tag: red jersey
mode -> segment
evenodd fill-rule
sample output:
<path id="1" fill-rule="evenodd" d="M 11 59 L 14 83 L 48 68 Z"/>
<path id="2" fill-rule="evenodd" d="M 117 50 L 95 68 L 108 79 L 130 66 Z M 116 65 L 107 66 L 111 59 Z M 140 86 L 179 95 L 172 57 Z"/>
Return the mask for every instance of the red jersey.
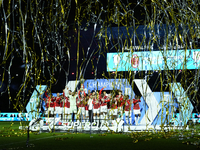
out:
<path id="1" fill-rule="evenodd" d="M 79 107 L 85 107 L 85 99 L 84 98 L 80 98 L 79 101 Z"/>
<path id="2" fill-rule="evenodd" d="M 131 110 L 130 99 L 124 102 L 125 107 L 125 111 L 130 111 Z"/>
<path id="3" fill-rule="evenodd" d="M 117 102 L 116 98 L 114 98 L 111 103 L 111 109 L 117 109 L 118 107 L 117 106 Z"/>
<path id="4" fill-rule="evenodd" d="M 50 107 L 55 107 L 55 98 L 51 98 L 50 105 Z M 49 99 L 50 99 L 50 98 L 49 97 Z"/>
<path id="5" fill-rule="evenodd" d="M 95 100 L 94 98 L 92 102 L 93 106 L 94 109 L 98 109 L 100 106 L 100 101 L 96 99 Z"/>
<path id="6" fill-rule="evenodd" d="M 60 97 L 56 97 L 55 104 L 56 107 L 60 107 L 61 98 Z"/>
<path id="7" fill-rule="evenodd" d="M 85 108 L 85 110 L 88 110 L 88 106 L 89 107 L 86 103 Z"/>
<path id="8" fill-rule="evenodd" d="M 82 92 L 80 91 L 78 91 L 78 98 L 81 99 L 80 93 Z M 82 94 L 84 94 L 84 97 L 86 97 L 86 94 L 84 90 Z"/>
<path id="9" fill-rule="evenodd" d="M 117 105 L 117 107 L 121 107 L 123 104 L 122 105 L 124 97 L 123 95 L 119 96 L 121 95 L 116 95 Z"/>
<path id="10" fill-rule="evenodd" d="M 105 97 L 101 98 L 101 106 L 106 106 L 109 101 L 110 103 L 110 99 L 108 99 L 108 96 L 103 96 Z"/>
<path id="11" fill-rule="evenodd" d="M 70 108 L 70 102 L 68 97 L 65 97 L 65 107 Z"/>
<path id="12" fill-rule="evenodd" d="M 133 99 L 134 109 L 140 109 L 139 102 L 141 102 L 140 98 L 139 100 L 135 99 Z"/>
<path id="13" fill-rule="evenodd" d="M 45 103 L 45 107 L 48 108 L 49 106 L 49 98 L 44 98 Z"/>
<path id="14" fill-rule="evenodd" d="M 49 98 L 49 96 L 46 90 L 45 93 L 46 98 Z"/>
<path id="15" fill-rule="evenodd" d="M 65 92 L 63 92 L 64 101 L 65 101 L 64 107 L 70 108 L 70 103 L 69 98 L 65 96 Z M 63 105 L 62 104 L 62 106 L 63 106 Z"/>
<path id="16" fill-rule="evenodd" d="M 77 107 L 80 107 L 80 102 L 78 98 L 76 98 L 76 103 Z"/>

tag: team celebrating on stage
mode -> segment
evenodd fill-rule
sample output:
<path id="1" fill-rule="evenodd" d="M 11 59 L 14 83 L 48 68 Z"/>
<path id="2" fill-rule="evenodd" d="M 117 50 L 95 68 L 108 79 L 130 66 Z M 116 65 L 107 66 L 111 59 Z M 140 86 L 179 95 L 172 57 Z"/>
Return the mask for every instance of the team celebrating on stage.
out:
<path id="1" fill-rule="evenodd" d="M 105 121 L 111 121 L 115 119 L 119 118 L 123 119 L 123 115 L 125 112 L 126 123 L 130 125 L 132 124 L 131 110 L 132 104 L 134 105 L 133 109 L 135 117 L 135 125 L 138 125 L 138 123 L 140 115 L 140 109 L 139 102 L 141 102 L 140 97 L 140 96 L 135 95 L 135 98 L 132 100 L 129 99 L 129 95 L 123 95 L 121 90 L 118 90 L 118 92 L 116 95 L 115 92 L 107 94 L 105 90 L 103 90 L 107 87 L 103 87 L 100 91 L 92 91 L 91 93 L 89 89 L 87 93 L 84 92 L 83 85 L 82 85 L 80 90 L 77 91 L 79 92 L 73 92 L 67 87 L 63 90 L 63 94 L 57 93 L 56 97 L 48 95 L 50 91 L 46 90 L 44 99 L 45 103 L 46 110 L 45 111 L 46 116 L 51 117 L 57 116 L 59 115 L 64 120 L 68 122 L 71 120 L 73 123 L 75 118 L 79 121 L 88 122 L 96 122 L 98 126 L 99 125 L 102 124 L 101 125 L 105 123 Z"/>

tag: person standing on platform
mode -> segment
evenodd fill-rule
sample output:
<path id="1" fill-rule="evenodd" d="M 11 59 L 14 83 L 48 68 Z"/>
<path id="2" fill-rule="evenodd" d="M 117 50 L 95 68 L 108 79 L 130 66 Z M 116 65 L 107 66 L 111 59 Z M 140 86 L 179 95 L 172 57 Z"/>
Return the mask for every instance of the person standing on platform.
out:
<path id="1" fill-rule="evenodd" d="M 117 119 L 118 108 L 117 105 L 117 100 L 115 96 L 116 95 L 112 95 L 111 102 L 110 103 L 111 105 L 109 115 L 111 116 L 111 120 L 113 120 Z"/>
<path id="2" fill-rule="evenodd" d="M 77 107 L 76 103 L 77 97 L 75 94 L 75 92 L 73 92 L 69 95 L 68 95 L 70 107 L 70 116 L 72 116 L 72 122 L 74 122 L 74 118 L 76 118 L 75 115 L 76 117 L 77 111 Z"/>
<path id="3" fill-rule="evenodd" d="M 99 119 L 100 107 L 100 103 L 99 99 L 97 95 L 95 95 L 94 94 L 92 103 L 93 105 L 93 115 L 95 119 L 95 123 L 96 121 L 98 126 L 99 124 Z"/>
<path id="4" fill-rule="evenodd" d="M 55 114 L 54 115 L 58 114 L 60 116 L 61 115 L 60 102 L 61 102 L 60 93 L 57 93 L 57 97 L 55 99 L 55 103 L 54 101 L 55 105 Z"/>
<path id="5" fill-rule="evenodd" d="M 55 111 L 55 97 L 53 95 L 49 97 L 50 101 L 50 111 L 49 109 L 51 117 L 54 117 Z"/>
<path id="6" fill-rule="evenodd" d="M 132 106 L 130 99 L 129 100 L 129 95 L 127 95 L 126 94 L 124 103 L 125 107 L 125 111 L 126 123 L 130 125 L 132 124 L 131 111 L 131 104 Z"/>
<path id="7" fill-rule="evenodd" d="M 100 111 L 101 115 L 100 116 L 101 120 L 101 124 L 103 125 L 106 119 L 107 120 L 108 119 L 107 114 L 108 109 L 107 108 L 107 103 L 110 102 L 110 99 L 109 99 L 107 94 L 106 91 L 103 91 L 103 94 L 101 94 L 102 90 L 107 87 L 103 87 L 100 91 L 100 96 L 99 94 L 100 98 L 101 106 L 100 107 Z"/>
<path id="8" fill-rule="evenodd" d="M 60 112 L 63 120 L 64 116 L 64 107 L 65 99 L 63 95 L 60 95 L 61 100 L 60 101 Z"/>
<path id="9" fill-rule="evenodd" d="M 137 95 L 135 95 L 135 99 L 133 99 L 134 108 L 132 109 L 134 109 L 135 121 L 135 125 L 138 125 L 138 122 L 141 115 L 140 110 L 139 102 L 141 102 L 140 97 Z"/>
<path id="10" fill-rule="evenodd" d="M 122 115 L 123 111 L 123 103 L 124 95 L 123 97 L 122 92 L 120 89 L 118 92 L 118 95 L 116 95 L 116 98 L 118 110 L 118 116 L 120 119 L 120 116 L 122 120 L 123 118 L 123 113 Z"/>
<path id="11" fill-rule="evenodd" d="M 89 115 L 88 106 L 89 108 L 88 103 L 89 97 L 87 93 L 86 95 L 85 102 L 85 115 L 87 123 L 89 120 Z"/>
<path id="12" fill-rule="evenodd" d="M 85 110 L 86 100 L 86 96 L 85 92 L 80 94 L 80 90 L 78 93 L 79 93 L 78 96 L 79 96 L 77 104 L 78 104 L 78 115 L 80 122 L 82 119 L 83 117 L 83 122 L 85 122 Z"/>
<path id="13" fill-rule="evenodd" d="M 90 93 L 89 98 L 89 99 L 87 103 L 88 107 L 89 117 L 89 121 L 90 123 L 93 122 L 93 109 L 92 111 L 93 107 L 93 103 L 92 105 L 93 99 L 93 97 Z"/>
<path id="14" fill-rule="evenodd" d="M 70 112 L 70 102 L 69 97 L 71 94 L 71 90 L 69 90 L 68 87 L 66 91 L 64 88 L 63 92 L 64 102 L 64 120 L 68 121 L 67 122 L 71 119 Z"/>

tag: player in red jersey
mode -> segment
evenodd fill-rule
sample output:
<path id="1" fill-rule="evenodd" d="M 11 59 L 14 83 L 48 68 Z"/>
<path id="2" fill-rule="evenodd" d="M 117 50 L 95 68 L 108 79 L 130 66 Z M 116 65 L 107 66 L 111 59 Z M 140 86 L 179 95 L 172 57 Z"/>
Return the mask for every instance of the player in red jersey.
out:
<path id="1" fill-rule="evenodd" d="M 49 96 L 49 102 L 50 106 L 49 109 L 51 117 L 53 117 L 55 112 L 55 97 L 53 96 L 51 96 L 51 99 Z"/>
<path id="2" fill-rule="evenodd" d="M 57 97 L 55 99 L 55 103 L 54 101 L 55 105 L 55 114 L 54 115 L 58 114 L 60 116 L 62 112 L 61 113 L 60 104 L 61 100 L 60 95 L 60 93 L 57 93 Z"/>
<path id="3" fill-rule="evenodd" d="M 127 125 L 129 120 L 131 126 L 132 123 L 131 112 L 131 104 L 132 106 L 130 99 L 129 100 L 129 95 L 126 95 L 125 98 L 124 102 L 125 110 L 126 121 Z"/>
<path id="4" fill-rule="evenodd" d="M 93 113 L 94 119 L 97 123 L 98 124 L 99 124 L 99 120 L 100 106 L 100 102 L 98 97 L 97 94 L 95 95 L 93 95 L 93 102 L 92 100 L 93 108 Z"/>
<path id="5" fill-rule="evenodd" d="M 68 87 L 66 91 L 66 89 L 63 90 L 64 104 L 64 111 L 63 109 L 64 113 L 64 117 L 67 122 L 70 120 L 70 104 L 69 95 L 71 95 L 71 90 L 68 90 Z"/>
<path id="6" fill-rule="evenodd" d="M 45 113 L 45 117 L 49 117 L 50 113 L 49 108 L 49 102 L 50 98 L 49 97 L 45 97 L 47 98 L 44 98 L 46 110 Z"/>
<path id="7" fill-rule="evenodd" d="M 64 117 L 64 103 L 65 99 L 63 95 L 60 95 L 61 100 L 60 101 L 60 112 L 63 119 Z"/>
<path id="8" fill-rule="evenodd" d="M 138 122 L 141 115 L 140 113 L 140 109 L 139 102 L 141 102 L 140 97 L 137 95 L 135 95 L 135 99 L 133 99 L 134 109 L 133 107 L 134 111 L 135 119 L 135 124 L 138 125 Z"/>
<path id="9" fill-rule="evenodd" d="M 103 89 L 107 87 L 103 87 L 100 91 L 99 95 L 100 93 L 100 103 L 101 101 L 100 111 L 101 115 L 100 113 L 100 118 L 102 121 L 102 126 L 106 118 L 106 121 L 108 119 L 107 114 L 108 109 L 107 108 L 107 103 L 111 101 L 110 100 L 106 92 L 107 91 L 103 91 L 103 94 L 101 94 Z"/>
<path id="10" fill-rule="evenodd" d="M 84 94 L 86 93 L 83 94 L 82 92 L 81 97 L 79 93 L 79 96 L 77 104 L 79 105 L 77 105 L 78 107 L 78 112 L 77 115 L 79 116 L 77 116 L 79 119 L 80 121 L 83 117 L 83 121 L 85 121 L 85 112 L 86 98 Z"/>
<path id="11" fill-rule="evenodd" d="M 87 93 L 86 95 L 86 99 L 85 110 L 85 114 L 87 122 L 89 121 L 89 109 L 88 111 L 89 107 L 88 103 L 89 99 L 89 95 Z"/>
<path id="12" fill-rule="evenodd" d="M 117 100 L 115 96 L 116 95 L 112 95 L 110 101 L 110 110 L 109 115 L 110 115 L 112 120 L 116 119 L 117 117 L 118 108 L 117 105 Z"/>
<path id="13" fill-rule="evenodd" d="M 120 115 L 122 120 L 123 118 L 123 114 L 122 116 L 123 111 L 123 103 L 124 95 L 123 97 L 122 92 L 120 89 L 118 92 L 118 95 L 116 95 L 116 98 L 118 110 L 118 114 L 119 116 L 117 117 L 120 117 Z"/>

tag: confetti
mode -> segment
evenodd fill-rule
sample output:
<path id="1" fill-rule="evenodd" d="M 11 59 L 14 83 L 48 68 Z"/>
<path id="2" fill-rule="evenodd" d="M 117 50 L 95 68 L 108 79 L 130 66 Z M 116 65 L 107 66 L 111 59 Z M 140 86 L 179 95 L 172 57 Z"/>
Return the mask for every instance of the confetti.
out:
<path id="1" fill-rule="evenodd" d="M 145 79 L 153 91 L 159 90 L 162 94 L 162 101 L 158 104 L 161 108 L 161 125 L 162 131 L 157 132 L 152 129 L 145 132 L 137 133 L 131 133 L 130 137 L 134 139 L 132 143 L 137 143 L 139 138 L 147 136 L 144 141 L 150 141 L 153 137 L 169 139 L 175 137 L 179 140 L 191 139 L 195 134 L 199 134 L 198 129 L 194 129 L 191 134 L 183 135 L 185 129 L 191 116 L 181 118 L 181 115 L 186 115 L 191 112 L 191 104 L 198 113 L 199 101 L 199 79 L 200 75 L 199 68 L 199 51 L 191 51 L 199 48 L 200 31 L 199 26 L 199 11 L 197 1 L 183 1 L 175 0 L 172 4 L 166 1 L 158 0 L 154 0 L 149 3 L 141 1 L 133 2 L 127 0 L 126 2 L 118 1 L 112 1 L 106 2 L 93 0 L 82 3 L 77 0 L 75 5 L 70 0 L 48 1 L 36 1 L 32 0 L 26 1 L 17 0 L 13 1 L 0 1 L 1 14 L 0 14 L 2 25 L 0 29 L 0 50 L 1 48 L 0 57 L 0 95 L 7 93 L 10 107 L 12 104 L 16 111 L 23 113 L 30 98 L 37 85 L 48 85 L 50 92 L 52 87 L 56 86 L 61 77 L 67 83 L 69 78 L 74 78 L 76 81 L 90 77 L 94 78 L 119 79 L 126 78 L 131 84 L 133 89 L 135 85 L 132 81 L 135 79 Z M 106 61 L 107 53 L 115 53 L 121 54 L 116 56 L 117 60 L 116 64 L 121 61 L 121 66 L 114 66 L 113 71 L 102 70 L 103 59 L 106 69 L 110 67 Z M 25 136 L 27 129 L 23 128 L 19 134 L 14 130 L 6 135 L 1 132 L 7 131 L 12 127 L 14 123 L 12 123 L 9 128 L 4 127 L 0 130 L 1 137 L 21 136 Z M 178 133 L 170 129 L 173 125 L 178 123 L 183 129 Z M 145 69 L 140 70 L 132 69 L 138 67 L 138 60 L 140 57 L 144 63 L 140 67 Z M 130 62 L 131 65 L 123 72 L 118 68 Z M 147 69 L 148 64 L 163 64 L 155 68 Z M 172 91 L 169 98 L 163 97 L 166 91 Z M 178 106 L 174 106 L 172 101 L 166 101 L 177 98 Z M 141 57 L 132 54 L 141 52 L 147 56 Z M 22 69 L 22 73 L 18 75 L 13 68 Z M 125 61 L 120 57 L 124 55 L 129 52 L 126 59 L 131 61 Z M 22 126 L 27 127 L 28 125 L 27 121 L 21 121 Z M 153 54 L 158 51 L 161 58 L 156 58 Z M 18 85 L 13 84 L 16 80 L 20 80 L 22 84 Z M 63 138 L 55 138 L 55 140 L 66 140 Z M 13 97 L 12 91 L 18 91 Z M 174 90 L 172 85 L 179 85 Z M 64 77 L 60 75 L 64 71 Z M 177 111 L 179 111 L 179 117 L 177 117 Z M 99 136 L 105 136 L 108 134 L 102 134 Z M 146 109 L 144 113 L 149 113 Z M 111 134 L 116 134 L 112 130 Z M 195 68 L 190 69 L 191 65 Z M 192 143 L 183 141 L 187 144 Z"/>

